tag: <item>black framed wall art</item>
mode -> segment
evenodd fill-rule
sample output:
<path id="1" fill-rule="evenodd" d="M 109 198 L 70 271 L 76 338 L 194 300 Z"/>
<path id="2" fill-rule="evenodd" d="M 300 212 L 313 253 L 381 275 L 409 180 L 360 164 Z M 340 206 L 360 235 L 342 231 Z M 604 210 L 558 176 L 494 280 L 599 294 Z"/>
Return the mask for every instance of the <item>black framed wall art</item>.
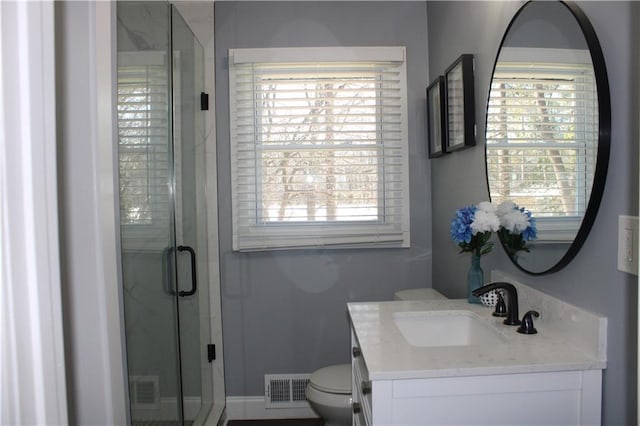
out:
<path id="1" fill-rule="evenodd" d="M 445 85 L 443 76 L 439 76 L 426 88 L 427 110 L 427 136 L 428 152 L 429 158 L 434 158 L 443 155 L 444 151 L 444 144 L 446 136 L 446 110 L 445 112 L 446 104 L 445 100 L 446 96 Z"/>
<path id="2" fill-rule="evenodd" d="M 473 54 L 463 54 L 450 66 L 445 71 L 444 80 L 446 91 L 446 135 L 444 149 L 445 152 L 450 152 L 476 145 L 475 144 L 475 110 L 474 89 L 473 58 Z"/>

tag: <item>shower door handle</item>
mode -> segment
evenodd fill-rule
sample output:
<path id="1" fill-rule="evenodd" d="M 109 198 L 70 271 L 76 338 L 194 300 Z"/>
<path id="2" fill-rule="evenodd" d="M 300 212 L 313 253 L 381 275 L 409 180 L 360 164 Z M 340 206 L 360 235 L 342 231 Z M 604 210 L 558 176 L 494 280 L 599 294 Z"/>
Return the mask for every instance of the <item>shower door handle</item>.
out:
<path id="1" fill-rule="evenodd" d="M 183 246 L 181 245 L 176 248 L 180 252 L 184 251 L 188 251 L 190 255 L 191 261 L 192 288 L 188 291 L 179 291 L 178 294 L 180 297 L 184 297 L 194 295 L 197 290 L 197 285 L 196 262 L 196 257 L 195 252 L 192 247 L 187 246 Z"/>

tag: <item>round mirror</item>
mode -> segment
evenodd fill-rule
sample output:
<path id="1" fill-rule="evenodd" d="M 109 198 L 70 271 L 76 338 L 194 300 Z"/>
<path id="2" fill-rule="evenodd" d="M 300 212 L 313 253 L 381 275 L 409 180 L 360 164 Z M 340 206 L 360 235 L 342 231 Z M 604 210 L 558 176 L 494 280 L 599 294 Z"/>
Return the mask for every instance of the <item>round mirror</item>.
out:
<path id="1" fill-rule="evenodd" d="M 487 108 L 486 127 L 486 155 L 487 179 L 491 201 L 495 204 L 511 203 L 531 213 L 537 229 L 537 237 L 514 248 L 512 239 L 501 234 L 501 243 L 516 266 L 526 272 L 535 275 L 555 272 L 567 265 L 579 251 L 593 224 L 601 199 L 606 177 L 610 142 L 610 99 L 607 75 L 601 48 L 593 28 L 581 9 L 571 2 L 532 1 L 525 4 L 512 20 L 504 36 L 495 62 Z"/>

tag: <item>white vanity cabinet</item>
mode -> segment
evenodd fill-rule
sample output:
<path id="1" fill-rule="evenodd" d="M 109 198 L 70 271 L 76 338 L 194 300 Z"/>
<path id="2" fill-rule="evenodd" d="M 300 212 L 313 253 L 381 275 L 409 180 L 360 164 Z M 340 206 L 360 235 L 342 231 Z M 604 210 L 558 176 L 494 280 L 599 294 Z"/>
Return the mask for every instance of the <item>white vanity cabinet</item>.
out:
<path id="1" fill-rule="evenodd" d="M 522 296 L 521 311 L 539 307 L 538 335 L 522 335 L 492 316 L 490 310 L 478 305 L 470 305 L 464 300 L 348 303 L 351 322 L 353 426 L 405 425 L 599 425 L 601 421 L 602 371 L 606 366 L 606 318 L 557 301 L 521 286 L 517 289 Z M 406 314 L 442 311 L 459 312 L 471 312 L 504 335 L 504 340 L 494 344 L 483 342 L 457 346 L 434 346 L 408 343 L 394 320 Z M 446 323 L 442 332 L 447 333 Z"/>
<path id="2" fill-rule="evenodd" d="M 352 384 L 354 409 L 353 426 L 401 425 L 599 425 L 601 420 L 601 370 L 570 371 L 431 378 L 370 380 L 364 357 L 360 351 L 356 335 L 352 332 L 352 347 L 356 355 L 352 359 Z"/>

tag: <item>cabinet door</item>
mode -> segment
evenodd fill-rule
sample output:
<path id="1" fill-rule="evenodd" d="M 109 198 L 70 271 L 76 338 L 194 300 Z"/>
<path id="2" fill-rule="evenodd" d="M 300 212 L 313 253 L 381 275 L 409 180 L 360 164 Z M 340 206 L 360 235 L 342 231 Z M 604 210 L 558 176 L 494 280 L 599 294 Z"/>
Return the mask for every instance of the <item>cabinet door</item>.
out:
<path id="1" fill-rule="evenodd" d="M 449 424 L 498 425 L 529 424 L 542 425 L 560 425 L 599 424 L 600 418 L 599 381 L 600 370 L 595 375 L 593 371 L 575 371 L 466 377 L 439 378 L 415 380 L 395 380 L 391 392 L 393 403 L 391 410 L 393 417 L 388 423 L 374 413 L 375 424 L 403 424 L 441 425 Z M 595 392 L 594 398 L 588 396 Z"/>

